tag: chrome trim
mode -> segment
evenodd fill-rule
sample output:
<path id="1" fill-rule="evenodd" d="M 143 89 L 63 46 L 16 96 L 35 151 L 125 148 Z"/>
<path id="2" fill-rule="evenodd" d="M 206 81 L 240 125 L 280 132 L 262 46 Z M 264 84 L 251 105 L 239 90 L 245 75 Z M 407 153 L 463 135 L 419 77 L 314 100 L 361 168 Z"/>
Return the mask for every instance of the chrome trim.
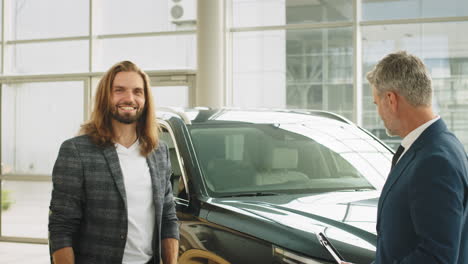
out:
<path id="1" fill-rule="evenodd" d="M 273 256 L 275 256 L 279 258 L 283 263 L 300 264 L 327 264 L 331 262 L 327 262 L 320 260 L 313 259 L 303 256 L 297 254 L 286 250 L 274 245 L 272 245 L 273 252 Z"/>

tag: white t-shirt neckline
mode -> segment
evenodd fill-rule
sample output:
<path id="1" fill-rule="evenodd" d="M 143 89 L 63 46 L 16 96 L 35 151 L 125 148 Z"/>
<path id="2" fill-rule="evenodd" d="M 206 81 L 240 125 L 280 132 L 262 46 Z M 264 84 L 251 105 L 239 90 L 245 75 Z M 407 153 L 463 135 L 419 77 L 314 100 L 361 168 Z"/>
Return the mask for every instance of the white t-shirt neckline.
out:
<path id="1" fill-rule="evenodd" d="M 139 142 L 138 140 L 128 148 L 120 144 L 116 143 L 116 149 L 118 156 L 124 181 L 127 205 L 127 213 L 128 227 L 126 244 L 124 249 L 123 264 L 137 264 L 146 263 L 152 258 L 153 254 L 152 242 L 155 223 L 155 212 L 152 187 L 151 177 L 146 158 L 140 154 Z"/>

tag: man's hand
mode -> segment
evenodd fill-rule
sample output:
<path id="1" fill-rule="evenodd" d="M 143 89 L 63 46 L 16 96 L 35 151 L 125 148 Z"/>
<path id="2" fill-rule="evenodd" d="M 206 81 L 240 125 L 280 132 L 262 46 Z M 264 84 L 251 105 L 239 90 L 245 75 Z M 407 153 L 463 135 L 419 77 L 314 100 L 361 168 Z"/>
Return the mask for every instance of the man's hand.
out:
<path id="1" fill-rule="evenodd" d="M 72 247 L 66 247 L 55 251 L 52 256 L 53 258 L 53 263 L 56 264 L 73 264 L 75 263 L 74 258 L 74 252 Z"/>

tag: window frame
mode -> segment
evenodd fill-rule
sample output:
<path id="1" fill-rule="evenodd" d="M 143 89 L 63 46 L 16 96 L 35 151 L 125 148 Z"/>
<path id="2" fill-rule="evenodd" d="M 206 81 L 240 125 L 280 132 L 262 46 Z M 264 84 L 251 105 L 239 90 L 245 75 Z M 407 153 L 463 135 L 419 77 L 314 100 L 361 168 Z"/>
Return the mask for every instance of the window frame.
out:
<path id="1" fill-rule="evenodd" d="M 181 205 L 185 207 L 188 207 L 190 203 L 191 192 L 188 183 L 187 171 L 185 165 L 185 163 L 179 149 L 180 149 L 175 136 L 172 128 L 169 122 L 163 120 L 159 120 L 159 123 L 162 129 L 165 129 L 170 136 L 173 144 L 174 144 L 174 150 L 176 151 L 176 155 L 179 167 L 181 174 L 181 178 L 183 182 L 184 187 L 186 191 L 187 197 L 189 199 L 183 199 L 177 196 L 174 196 L 175 203 L 178 205 Z"/>
<path id="2" fill-rule="evenodd" d="M 34 76 L 30 77 L 26 76 L 0 76 L 0 101 L 1 103 L 3 91 L 2 86 L 6 84 L 33 83 L 49 82 L 67 82 L 72 81 L 79 82 L 83 82 L 83 104 L 84 114 L 83 119 L 86 120 L 89 114 L 88 108 L 90 101 L 89 79 L 81 77 L 66 76 L 59 78 L 52 76 Z M 13 173 L 3 173 L 1 166 L 0 169 L 0 193 L 2 189 L 2 182 L 5 181 L 30 182 L 52 182 L 52 176 L 49 174 L 35 174 Z M 29 243 L 48 244 L 48 238 L 16 237 L 18 236 L 3 236 L 2 231 L 2 212 L 0 209 L 0 241 L 11 242 L 20 242 Z M 0 147 L 1 147 L 3 138 L 1 133 L 2 129 L 2 124 L 1 120 L 3 114 L 0 110 Z M 0 152 L 0 164 L 3 160 L 1 150 Z M 0 196 L 0 205 L 2 202 Z"/>

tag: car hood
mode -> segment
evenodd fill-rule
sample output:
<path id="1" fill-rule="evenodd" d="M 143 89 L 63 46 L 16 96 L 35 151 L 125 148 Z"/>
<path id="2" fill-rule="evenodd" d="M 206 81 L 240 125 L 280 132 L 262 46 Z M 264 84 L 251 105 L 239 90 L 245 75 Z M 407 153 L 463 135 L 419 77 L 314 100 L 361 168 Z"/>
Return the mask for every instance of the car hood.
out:
<path id="1" fill-rule="evenodd" d="M 378 199 L 380 192 L 376 191 L 364 191 L 360 192 L 338 192 L 310 195 L 284 195 L 249 197 L 213 198 L 206 201 L 214 207 L 207 216 L 208 221 L 220 224 L 271 242 L 279 246 L 308 255 L 313 247 L 319 256 L 329 259 L 329 254 L 320 245 L 316 237 L 317 232 L 322 232 L 327 236 L 346 259 L 355 260 L 372 260 L 375 254 L 376 238 L 375 231 Z"/>

